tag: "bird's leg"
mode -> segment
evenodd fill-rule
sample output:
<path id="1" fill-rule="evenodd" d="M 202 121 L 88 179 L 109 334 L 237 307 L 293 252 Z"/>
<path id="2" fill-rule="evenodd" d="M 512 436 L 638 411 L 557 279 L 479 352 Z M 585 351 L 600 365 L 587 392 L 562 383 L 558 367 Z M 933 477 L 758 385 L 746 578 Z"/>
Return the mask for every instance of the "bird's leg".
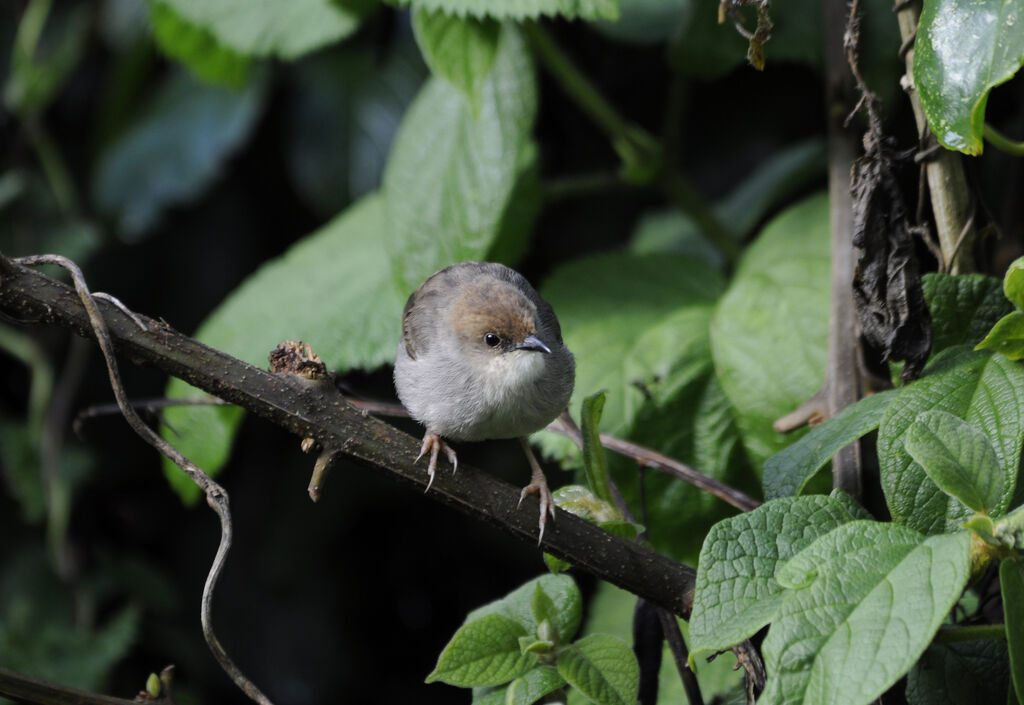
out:
<path id="1" fill-rule="evenodd" d="M 526 437 L 519 437 L 520 441 L 532 470 L 531 482 L 522 489 L 519 503 L 519 507 L 526 495 L 537 493 L 540 505 L 538 547 L 542 541 L 548 514 L 553 521 L 555 517 L 555 505 L 543 471 L 534 455 Z"/>
<path id="2" fill-rule="evenodd" d="M 419 454 L 414 462 L 417 462 L 430 450 L 430 458 L 427 470 L 430 479 L 425 492 L 429 490 L 434 480 L 439 451 L 443 451 L 453 467 L 453 475 L 457 469 L 457 456 L 454 450 L 435 432 L 427 431 L 424 436 L 422 446 Z"/>

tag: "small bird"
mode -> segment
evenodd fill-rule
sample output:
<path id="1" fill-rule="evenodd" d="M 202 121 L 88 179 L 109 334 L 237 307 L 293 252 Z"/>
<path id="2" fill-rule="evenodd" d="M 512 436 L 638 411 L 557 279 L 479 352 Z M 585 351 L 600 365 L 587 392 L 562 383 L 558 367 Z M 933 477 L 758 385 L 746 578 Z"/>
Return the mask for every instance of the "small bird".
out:
<path id="1" fill-rule="evenodd" d="M 573 355 L 563 343 L 559 323 L 551 306 L 542 299 L 522 275 L 503 264 L 469 261 L 452 264 L 432 275 L 409 297 L 403 312 L 402 337 L 398 345 L 394 374 L 396 391 L 407 412 L 427 429 L 417 461 L 429 452 L 427 491 L 434 479 L 439 452 L 443 452 L 456 471 L 457 454 L 443 439 L 462 441 L 519 438 L 532 470 L 531 482 L 521 491 L 520 504 L 527 494 L 538 493 L 540 504 L 539 534 L 542 540 L 548 513 L 554 519 L 554 504 L 543 472 L 530 448 L 525 436 L 546 426 L 566 408 L 574 386 L 575 365 Z"/>

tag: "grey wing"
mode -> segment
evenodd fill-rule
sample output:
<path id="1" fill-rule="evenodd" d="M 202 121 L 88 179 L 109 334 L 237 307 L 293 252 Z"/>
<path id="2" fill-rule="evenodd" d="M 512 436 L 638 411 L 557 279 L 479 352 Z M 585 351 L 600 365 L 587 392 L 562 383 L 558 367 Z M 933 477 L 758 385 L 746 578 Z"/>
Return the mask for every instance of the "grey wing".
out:
<path id="1" fill-rule="evenodd" d="M 434 281 L 433 276 L 418 288 L 414 293 L 410 295 L 404 307 L 402 321 L 402 340 L 410 359 L 416 359 L 417 355 L 427 353 L 430 336 L 429 331 L 434 325 L 440 310 L 437 299 L 440 295 Z"/>

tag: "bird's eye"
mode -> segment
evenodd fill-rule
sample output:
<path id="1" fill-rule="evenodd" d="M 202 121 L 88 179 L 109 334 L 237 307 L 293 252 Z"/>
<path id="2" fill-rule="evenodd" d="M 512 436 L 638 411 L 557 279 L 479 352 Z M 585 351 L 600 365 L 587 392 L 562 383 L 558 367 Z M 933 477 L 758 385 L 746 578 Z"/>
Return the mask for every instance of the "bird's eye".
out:
<path id="1" fill-rule="evenodd" d="M 484 342 L 490 347 L 496 347 L 500 342 L 500 337 L 494 333 L 490 332 L 484 335 Z"/>

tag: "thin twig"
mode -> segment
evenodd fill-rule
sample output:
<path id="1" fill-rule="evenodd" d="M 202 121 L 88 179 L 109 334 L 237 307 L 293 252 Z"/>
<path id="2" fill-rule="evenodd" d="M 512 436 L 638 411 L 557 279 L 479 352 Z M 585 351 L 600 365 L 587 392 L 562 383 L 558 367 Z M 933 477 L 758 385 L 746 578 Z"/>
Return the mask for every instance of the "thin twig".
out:
<path id="1" fill-rule="evenodd" d="M 48 264 L 60 266 L 70 273 L 76 290 L 89 318 L 96 339 L 106 362 L 111 385 L 117 403 L 130 427 L 140 436 L 180 467 L 205 494 L 209 505 L 219 516 L 221 527 L 220 543 L 205 584 L 201 604 L 201 620 L 204 636 L 211 650 L 222 667 L 239 687 L 252 699 L 262 705 L 272 705 L 271 701 L 241 672 L 224 650 L 212 628 L 210 613 L 213 591 L 231 544 L 232 526 L 227 493 L 220 485 L 149 427 L 132 407 L 123 386 L 114 354 L 114 347 L 106 323 L 99 311 L 94 297 L 89 291 L 82 272 L 71 260 L 59 255 L 36 255 L 13 260 L 18 264 L 33 266 Z M 130 318 L 138 324 L 138 316 Z"/>

